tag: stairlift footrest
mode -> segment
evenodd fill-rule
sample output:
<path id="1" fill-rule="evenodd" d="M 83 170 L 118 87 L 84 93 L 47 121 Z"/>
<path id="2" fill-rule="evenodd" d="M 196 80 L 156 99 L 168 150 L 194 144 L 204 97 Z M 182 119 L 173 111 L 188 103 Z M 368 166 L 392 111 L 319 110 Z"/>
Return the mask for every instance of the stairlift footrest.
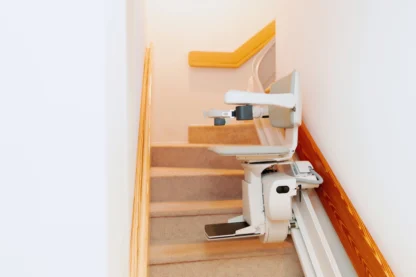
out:
<path id="1" fill-rule="evenodd" d="M 241 235 L 252 234 L 259 233 L 255 227 L 254 229 L 254 227 L 250 225 L 242 229 L 237 230 L 236 233 L 237 235 Z"/>
<path id="2" fill-rule="evenodd" d="M 212 240 L 229 239 L 233 238 L 252 237 L 259 236 L 261 235 L 254 232 L 241 232 L 240 230 L 246 229 L 246 231 L 251 231 L 250 226 L 247 222 L 237 222 L 233 223 L 227 223 L 213 224 L 205 225 L 205 233 L 208 240 Z"/>
<path id="3" fill-rule="evenodd" d="M 245 222 L 244 217 L 243 215 L 240 215 L 229 219 L 228 222 L 229 223 Z"/>

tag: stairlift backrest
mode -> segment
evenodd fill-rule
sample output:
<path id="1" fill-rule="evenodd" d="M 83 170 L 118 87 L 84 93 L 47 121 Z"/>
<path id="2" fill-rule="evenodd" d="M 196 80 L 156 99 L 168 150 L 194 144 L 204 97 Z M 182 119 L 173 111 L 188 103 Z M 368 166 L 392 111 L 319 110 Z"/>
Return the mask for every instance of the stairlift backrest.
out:
<path id="1" fill-rule="evenodd" d="M 271 87 L 270 94 L 291 93 L 296 96 L 296 104 L 295 109 L 288 109 L 271 105 L 268 106 L 269 114 L 269 118 L 260 118 L 254 119 L 254 121 L 259 138 L 262 145 L 286 145 L 291 148 L 296 148 L 297 142 L 292 139 L 297 138 L 297 128 L 301 123 L 301 97 L 299 87 L 299 74 L 295 71 L 276 82 Z"/>
<path id="2" fill-rule="evenodd" d="M 285 94 L 289 93 L 295 95 L 296 104 L 294 109 L 289 109 L 271 105 L 268 106 L 269 112 L 269 119 L 272 126 L 276 128 L 293 128 L 299 126 L 301 123 L 301 103 L 299 85 L 299 78 L 298 73 L 295 71 L 289 75 L 281 79 L 275 83 L 271 87 L 270 94 Z"/>
<path id="3" fill-rule="evenodd" d="M 234 117 L 238 120 L 248 120 L 253 119 L 253 106 L 261 105 L 266 107 L 268 118 L 261 118 L 261 127 L 256 121 L 256 129 L 263 146 L 219 146 L 209 148 L 220 155 L 235 156 L 240 160 L 249 161 L 255 161 L 268 160 L 283 161 L 291 158 L 297 146 L 298 130 L 300 123 L 301 115 L 299 85 L 299 79 L 297 71 L 293 71 L 291 74 L 281 79 L 272 85 L 270 94 L 231 90 L 224 95 L 225 104 L 238 105 L 235 111 L 224 111 L 212 110 L 208 112 L 208 117 L 221 118 Z M 278 133 L 281 128 L 285 130 L 284 134 Z M 261 116 L 261 112 L 255 116 Z"/>
<path id="4" fill-rule="evenodd" d="M 271 93 L 282 93 L 293 92 L 297 97 L 296 111 L 292 112 L 273 106 L 271 109 L 274 115 L 272 120 L 264 118 L 254 118 L 254 122 L 261 145 L 267 145 L 271 146 L 284 144 L 288 145 L 290 142 L 285 135 L 285 129 L 288 126 L 301 125 L 301 100 L 299 86 L 299 80 L 298 73 L 294 72 L 293 73 L 280 80 L 271 87 Z M 276 56 L 275 37 L 258 53 L 253 60 L 252 69 L 252 74 L 248 82 L 248 87 L 247 91 L 259 91 L 263 92 L 274 82 L 276 74 Z M 295 130 L 294 136 L 297 137 Z M 282 115 L 281 119 L 278 118 Z M 291 145 L 294 146 L 292 141 Z"/>

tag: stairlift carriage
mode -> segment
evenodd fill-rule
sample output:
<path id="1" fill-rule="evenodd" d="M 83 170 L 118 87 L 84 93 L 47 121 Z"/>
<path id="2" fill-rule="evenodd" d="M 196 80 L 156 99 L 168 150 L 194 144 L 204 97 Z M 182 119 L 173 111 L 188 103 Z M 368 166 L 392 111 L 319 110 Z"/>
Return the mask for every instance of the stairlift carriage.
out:
<path id="1" fill-rule="evenodd" d="M 229 219 L 227 223 L 211 224 L 205 226 L 206 237 L 210 240 L 229 239 L 258 236 L 265 243 L 284 241 L 291 230 L 296 224 L 292 210 L 293 197 L 301 194 L 301 190 L 316 188 L 323 182 L 322 178 L 314 171 L 312 165 L 307 161 L 291 161 L 297 145 L 298 135 L 298 128 L 301 123 L 301 100 L 299 86 L 299 74 L 295 71 L 272 85 L 270 94 L 239 91 L 230 91 L 225 94 L 224 99 L 226 104 L 238 105 L 234 111 L 209 110 L 205 115 L 214 119 L 214 125 L 225 125 L 225 118 L 235 118 L 239 120 L 252 120 L 256 118 L 262 122 L 256 122 L 256 127 L 259 137 L 266 137 L 270 139 L 262 141 L 264 145 L 222 146 L 211 147 L 210 150 L 220 155 L 233 156 L 240 160 L 244 169 L 244 180 L 242 180 L 243 202 L 243 214 L 239 216 Z M 278 140 L 284 141 L 278 145 Z"/>

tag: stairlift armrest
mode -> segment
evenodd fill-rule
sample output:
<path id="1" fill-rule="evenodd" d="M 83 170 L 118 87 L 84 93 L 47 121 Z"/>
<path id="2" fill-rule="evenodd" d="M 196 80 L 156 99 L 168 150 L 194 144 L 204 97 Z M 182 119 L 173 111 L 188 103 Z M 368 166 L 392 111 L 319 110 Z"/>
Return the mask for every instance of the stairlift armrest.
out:
<path id="1" fill-rule="evenodd" d="M 294 95 L 290 93 L 276 94 L 268 94 L 256 92 L 250 92 L 234 90 L 230 90 L 225 94 L 224 98 L 224 102 L 227 104 L 244 105 L 248 104 L 249 105 L 272 105 L 290 109 L 294 108 L 296 104 L 296 100 Z"/>

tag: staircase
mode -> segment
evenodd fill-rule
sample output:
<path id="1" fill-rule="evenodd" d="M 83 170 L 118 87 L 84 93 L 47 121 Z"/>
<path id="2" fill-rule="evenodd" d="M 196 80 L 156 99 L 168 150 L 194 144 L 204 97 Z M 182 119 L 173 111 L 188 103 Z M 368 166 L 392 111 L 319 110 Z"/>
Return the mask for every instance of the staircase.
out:
<path id="1" fill-rule="evenodd" d="M 247 144 L 251 141 L 244 135 L 237 135 L 240 131 L 234 126 L 230 125 L 213 129 L 209 126 L 190 126 L 189 133 L 195 134 L 190 137 L 190 144 L 168 144 L 152 146 L 151 193 L 150 213 L 151 217 L 150 240 L 150 276 L 155 277 L 173 276 L 178 277 L 245 276 L 281 276 L 293 277 L 304 276 L 294 247 L 290 238 L 283 243 L 265 244 L 261 243 L 258 238 L 236 240 L 206 241 L 204 233 L 204 225 L 208 224 L 224 222 L 228 219 L 242 213 L 241 192 L 241 181 L 243 177 L 243 171 L 239 162 L 233 157 L 221 157 L 207 150 L 211 144 L 226 144 L 230 143 L 229 137 L 233 137 L 232 144 Z M 254 125 L 241 126 L 248 136 L 253 134 L 246 131 L 251 128 L 255 132 Z M 203 137 L 205 144 L 194 144 Z M 257 144 L 258 140 L 254 139 L 252 144 Z M 209 131 L 210 136 L 204 136 Z M 223 136 L 224 131 L 229 136 Z"/>

